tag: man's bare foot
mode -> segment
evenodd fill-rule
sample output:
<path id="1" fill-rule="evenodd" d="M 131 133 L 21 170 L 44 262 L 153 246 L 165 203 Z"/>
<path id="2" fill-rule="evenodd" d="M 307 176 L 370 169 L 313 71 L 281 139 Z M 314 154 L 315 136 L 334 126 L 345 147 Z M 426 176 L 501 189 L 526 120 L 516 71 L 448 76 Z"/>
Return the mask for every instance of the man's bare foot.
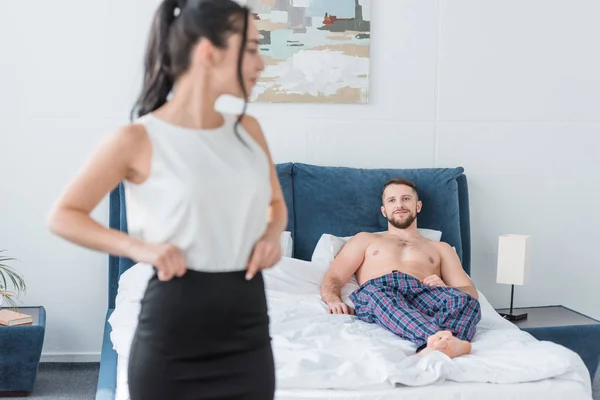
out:
<path id="1" fill-rule="evenodd" d="M 452 333 L 451 332 L 446 330 L 447 331 L 442 331 L 438 332 L 435 334 L 430 336 L 427 341 L 427 347 L 432 347 L 434 343 L 443 340 L 447 340 L 451 338 L 452 337 Z"/>
<path id="2" fill-rule="evenodd" d="M 442 331 L 430 336 L 427 340 L 427 347 L 420 351 L 418 354 L 419 357 L 423 357 L 431 353 L 436 350 L 432 347 L 434 343 L 442 340 L 447 340 L 451 338 L 453 334 L 449 331 Z"/>
<path id="3" fill-rule="evenodd" d="M 453 336 L 450 331 L 441 331 L 429 337 L 427 341 L 427 347 L 417 354 L 419 357 L 423 357 L 435 351 L 439 351 L 452 358 L 458 357 L 467 354 L 471 352 L 471 343 L 459 339 Z"/>
<path id="4" fill-rule="evenodd" d="M 461 340 L 451 335 L 450 338 L 445 338 L 433 342 L 431 348 L 435 351 L 439 351 L 447 355 L 448 357 L 453 358 L 468 354 L 471 352 L 471 343 L 467 341 Z"/>
<path id="5" fill-rule="evenodd" d="M 417 355 L 419 357 L 423 357 L 433 352 L 434 351 L 431 347 L 427 347 L 418 352 Z"/>

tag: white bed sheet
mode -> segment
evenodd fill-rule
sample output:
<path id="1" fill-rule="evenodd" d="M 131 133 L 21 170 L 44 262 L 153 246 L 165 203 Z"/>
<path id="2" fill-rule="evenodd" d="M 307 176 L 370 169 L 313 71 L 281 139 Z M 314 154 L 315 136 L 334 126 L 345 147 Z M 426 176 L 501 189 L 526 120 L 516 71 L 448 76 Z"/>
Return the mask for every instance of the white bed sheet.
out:
<path id="1" fill-rule="evenodd" d="M 561 399 L 578 400 L 591 399 L 591 383 L 587 369 L 577 354 L 553 343 L 538 341 L 497 315 L 482 293 L 480 299 L 483 317 L 473 342 L 473 354 L 452 360 L 440 353 L 434 353 L 422 359 L 414 356 L 414 345 L 397 337 L 376 325 L 364 323 L 353 316 L 327 314 L 319 296 L 319 286 L 327 266 L 285 258 L 277 267 L 265 273 L 265 278 L 277 374 L 277 400 L 323 399 L 374 400 L 400 399 L 411 400 L 435 398 L 439 400 L 502 399 Z M 113 330 L 111 338 L 119 356 L 117 400 L 128 400 L 126 376 L 127 358 L 139 311 L 139 303 L 151 271 L 150 267 L 139 264 L 133 267 L 121 278 L 116 308 L 110 320 Z M 350 283 L 343 290 L 343 297 L 348 303 L 347 295 L 356 288 Z"/>
<path id="2" fill-rule="evenodd" d="M 317 390 L 305 390 L 277 389 L 275 400 L 432 400 L 541 400 L 592 400 L 591 395 L 585 394 L 580 385 L 573 381 L 558 379 L 547 379 L 542 381 L 514 384 L 496 385 L 492 384 L 447 382 L 421 387 L 402 387 L 377 390 L 329 390 L 325 389 Z M 118 356 L 117 383 L 117 389 L 116 400 L 130 400 L 127 384 L 127 358 L 123 356 Z"/>

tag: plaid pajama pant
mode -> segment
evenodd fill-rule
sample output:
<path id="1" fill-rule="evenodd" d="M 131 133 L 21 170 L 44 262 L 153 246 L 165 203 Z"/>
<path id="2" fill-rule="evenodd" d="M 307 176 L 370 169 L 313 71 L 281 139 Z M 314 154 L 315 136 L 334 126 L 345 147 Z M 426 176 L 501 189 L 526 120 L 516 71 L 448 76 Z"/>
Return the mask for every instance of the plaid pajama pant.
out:
<path id="1" fill-rule="evenodd" d="M 451 331 L 454 336 L 462 340 L 471 341 L 475 333 L 477 324 L 481 319 L 481 310 L 478 300 L 456 288 L 448 287 L 430 287 L 423 284 L 415 277 L 395 271 L 389 274 L 367 281 L 351 294 L 350 298 L 355 307 L 355 314 L 360 320 L 370 323 L 376 323 L 397 335 L 417 345 L 419 351 L 426 346 L 428 337 L 440 331 L 447 330 Z"/>

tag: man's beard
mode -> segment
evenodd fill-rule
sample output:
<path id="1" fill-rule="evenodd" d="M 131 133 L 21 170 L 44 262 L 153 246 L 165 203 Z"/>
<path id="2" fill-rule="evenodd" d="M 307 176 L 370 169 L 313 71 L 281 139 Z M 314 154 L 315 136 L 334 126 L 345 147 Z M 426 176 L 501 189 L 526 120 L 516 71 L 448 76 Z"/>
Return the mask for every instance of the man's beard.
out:
<path id="1" fill-rule="evenodd" d="M 396 228 L 401 229 L 405 229 L 409 227 L 413 223 L 416 218 L 416 213 L 413 213 L 409 211 L 409 214 L 404 221 L 398 221 L 394 220 L 394 215 L 392 212 L 392 217 L 388 218 L 388 222 L 393 226 Z"/>

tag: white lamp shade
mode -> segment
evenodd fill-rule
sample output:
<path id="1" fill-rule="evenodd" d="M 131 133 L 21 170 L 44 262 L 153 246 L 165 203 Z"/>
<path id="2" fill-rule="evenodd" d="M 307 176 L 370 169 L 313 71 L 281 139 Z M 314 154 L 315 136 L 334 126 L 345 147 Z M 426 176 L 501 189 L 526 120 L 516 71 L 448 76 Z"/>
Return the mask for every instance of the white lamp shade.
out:
<path id="1" fill-rule="evenodd" d="M 531 253 L 530 236 L 526 235 L 507 234 L 499 236 L 497 275 L 497 283 L 517 285 L 523 285 L 527 279 L 529 269 L 531 262 Z"/>

